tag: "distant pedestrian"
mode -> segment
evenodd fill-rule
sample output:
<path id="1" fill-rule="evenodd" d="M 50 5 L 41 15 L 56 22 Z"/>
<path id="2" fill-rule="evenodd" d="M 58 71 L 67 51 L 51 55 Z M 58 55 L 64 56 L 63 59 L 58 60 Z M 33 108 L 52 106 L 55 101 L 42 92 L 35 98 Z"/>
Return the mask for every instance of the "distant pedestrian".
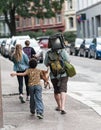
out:
<path id="1" fill-rule="evenodd" d="M 44 107 L 42 99 L 42 88 L 40 84 L 40 76 L 41 78 L 44 70 L 41 70 L 35 67 L 37 67 L 37 60 L 33 58 L 31 60 L 30 58 L 29 65 L 29 69 L 28 69 L 23 73 L 11 73 L 11 76 L 16 76 L 14 75 L 20 76 L 24 76 L 28 75 L 29 80 L 28 83 L 30 95 L 30 112 L 33 114 L 35 114 L 35 110 L 36 110 L 37 116 L 40 120 L 41 119 L 43 118 Z M 47 80 L 46 81 L 47 83 Z"/>
<path id="2" fill-rule="evenodd" d="M 25 71 L 29 66 L 29 60 L 27 55 L 23 52 L 21 44 L 17 44 L 15 48 L 15 50 L 12 56 L 12 60 L 14 64 L 13 69 L 15 71 L 18 73 L 20 73 L 25 72 Z M 19 98 L 21 102 L 21 103 L 25 103 L 24 99 L 23 98 L 23 77 L 21 76 L 17 76 L 17 78 L 19 86 Z M 27 95 L 26 100 L 28 100 L 29 96 L 28 80 L 28 76 L 24 76 L 26 88 L 26 97 Z"/>
<path id="3" fill-rule="evenodd" d="M 30 59 L 34 57 L 35 57 L 36 53 L 34 49 L 35 48 L 30 47 L 30 42 L 31 41 L 27 40 L 26 39 L 25 44 L 27 46 L 23 47 L 23 51 L 27 54 L 28 58 Z"/>

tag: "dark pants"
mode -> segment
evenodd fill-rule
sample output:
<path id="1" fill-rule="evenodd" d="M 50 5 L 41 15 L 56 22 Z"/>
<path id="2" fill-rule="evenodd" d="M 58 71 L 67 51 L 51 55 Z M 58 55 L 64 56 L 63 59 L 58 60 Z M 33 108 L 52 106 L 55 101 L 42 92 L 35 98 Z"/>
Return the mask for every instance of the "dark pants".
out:
<path id="1" fill-rule="evenodd" d="M 25 81 L 26 91 L 26 95 L 29 96 L 29 92 L 28 81 L 28 76 L 17 76 L 19 87 L 19 94 L 23 94 L 23 78 Z M 17 71 L 17 73 L 23 73 L 25 71 Z"/>

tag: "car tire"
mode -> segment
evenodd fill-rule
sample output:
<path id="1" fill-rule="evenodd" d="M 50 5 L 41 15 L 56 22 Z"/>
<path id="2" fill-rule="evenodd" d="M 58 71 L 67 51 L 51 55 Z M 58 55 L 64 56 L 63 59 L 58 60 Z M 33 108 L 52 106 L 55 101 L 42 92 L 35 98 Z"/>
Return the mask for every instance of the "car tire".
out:
<path id="1" fill-rule="evenodd" d="M 70 51 L 69 54 L 72 55 L 73 55 L 73 52 Z"/>
<path id="2" fill-rule="evenodd" d="M 98 59 L 98 57 L 95 51 L 94 55 L 94 59 Z"/>
<path id="3" fill-rule="evenodd" d="M 88 58 L 91 58 L 91 55 L 89 50 L 88 54 Z"/>
<path id="4" fill-rule="evenodd" d="M 80 53 L 79 51 L 79 56 L 82 57 L 81 51 Z"/>
<path id="5" fill-rule="evenodd" d="M 87 54 L 84 50 L 84 54 L 83 57 L 87 57 Z"/>
<path id="6" fill-rule="evenodd" d="M 77 56 L 78 55 L 78 51 L 76 49 L 74 55 Z"/>

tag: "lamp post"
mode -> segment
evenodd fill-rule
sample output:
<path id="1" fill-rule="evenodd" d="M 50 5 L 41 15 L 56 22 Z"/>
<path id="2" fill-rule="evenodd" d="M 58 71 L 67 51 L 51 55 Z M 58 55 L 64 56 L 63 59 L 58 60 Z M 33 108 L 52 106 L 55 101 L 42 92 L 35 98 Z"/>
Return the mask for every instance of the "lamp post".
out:
<path id="1" fill-rule="evenodd" d="M 3 128 L 3 115 L 2 102 L 2 95 L 1 82 L 1 61 L 0 63 L 0 128 Z"/>

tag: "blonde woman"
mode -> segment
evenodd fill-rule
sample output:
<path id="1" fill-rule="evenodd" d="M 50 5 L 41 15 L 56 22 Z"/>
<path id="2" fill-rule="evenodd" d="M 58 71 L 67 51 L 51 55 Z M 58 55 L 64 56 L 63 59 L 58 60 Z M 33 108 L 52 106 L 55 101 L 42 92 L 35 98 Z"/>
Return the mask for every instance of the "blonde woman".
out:
<path id="1" fill-rule="evenodd" d="M 23 52 L 21 44 L 17 44 L 15 47 L 15 50 L 12 56 L 12 60 L 14 64 L 13 69 L 15 71 L 18 73 L 20 73 L 25 72 L 25 71 L 29 66 L 29 59 L 27 55 Z M 21 102 L 21 103 L 25 103 L 25 102 L 23 98 L 23 78 L 25 78 L 26 91 L 26 95 L 27 95 L 26 99 L 27 101 L 29 96 L 28 81 L 28 76 L 22 76 L 24 77 L 20 76 L 17 76 L 17 78 L 19 86 L 19 98 Z"/>

